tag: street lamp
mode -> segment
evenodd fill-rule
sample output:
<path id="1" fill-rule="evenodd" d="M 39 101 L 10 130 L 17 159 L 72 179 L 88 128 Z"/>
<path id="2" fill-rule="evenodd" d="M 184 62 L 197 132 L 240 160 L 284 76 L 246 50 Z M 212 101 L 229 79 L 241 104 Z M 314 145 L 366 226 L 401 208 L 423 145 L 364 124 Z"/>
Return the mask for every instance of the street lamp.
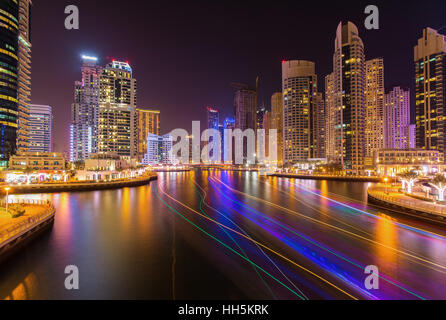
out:
<path id="1" fill-rule="evenodd" d="M 389 181 L 388 177 L 385 177 L 384 179 L 386 191 L 385 193 L 388 194 L 388 181 Z"/>
<path id="2" fill-rule="evenodd" d="M 10 187 L 5 187 L 4 189 L 6 192 L 6 214 L 8 214 L 8 209 L 9 197 L 9 193 Z"/>

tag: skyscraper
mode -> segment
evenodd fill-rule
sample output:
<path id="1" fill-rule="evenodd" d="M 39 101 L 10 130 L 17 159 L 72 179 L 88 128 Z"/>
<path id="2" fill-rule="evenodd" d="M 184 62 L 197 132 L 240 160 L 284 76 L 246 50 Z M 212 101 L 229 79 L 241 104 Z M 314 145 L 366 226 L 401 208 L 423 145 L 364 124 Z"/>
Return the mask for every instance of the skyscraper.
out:
<path id="1" fill-rule="evenodd" d="M 416 142 L 417 148 L 428 150 L 438 150 L 442 156 L 442 161 L 444 161 L 444 153 L 446 150 L 446 72 L 446 36 L 439 34 L 436 30 L 429 28 L 423 29 L 423 37 L 418 40 L 418 44 L 414 48 L 415 77 L 416 115 Z"/>
<path id="2" fill-rule="evenodd" d="M 156 110 L 147 110 L 137 108 L 137 126 L 136 131 L 137 129 L 138 145 L 138 160 L 141 161 L 144 157 L 147 152 L 147 138 L 149 133 L 157 135 L 160 135 L 160 111 Z"/>
<path id="3" fill-rule="evenodd" d="M 341 157 L 342 152 L 341 147 L 342 143 L 341 140 L 341 136 L 336 134 L 341 132 L 337 127 L 340 122 L 340 112 L 336 104 L 336 98 L 334 78 L 334 72 L 325 77 L 325 107 L 326 111 L 325 126 L 326 142 L 325 146 L 326 150 L 326 157 L 329 163 L 341 163 L 342 160 Z"/>
<path id="4" fill-rule="evenodd" d="M 390 149 L 410 149 L 410 90 L 399 87 L 395 87 L 385 95 L 385 113 L 386 135 L 386 144 L 385 148 Z"/>
<path id="5" fill-rule="evenodd" d="M 229 150 L 226 150 L 227 146 L 224 141 L 224 135 L 223 137 L 223 150 L 222 157 L 224 161 L 224 163 L 228 163 L 226 164 L 232 163 L 233 159 L 234 158 L 229 157 Z M 235 119 L 233 118 L 226 118 L 224 121 L 223 125 L 223 129 L 226 130 L 234 130 L 235 128 Z M 234 144 L 232 144 L 232 149 L 231 151 L 233 156 L 234 154 Z"/>
<path id="6" fill-rule="evenodd" d="M 18 151 L 27 151 L 30 143 L 30 128 L 29 119 L 30 113 L 29 106 L 31 98 L 31 29 L 30 25 L 32 0 L 19 0 L 19 23 L 18 52 L 18 92 L 17 96 L 18 100 L 18 114 L 17 147 Z"/>
<path id="7" fill-rule="evenodd" d="M 244 84 L 237 83 L 233 83 L 232 86 L 234 90 L 234 104 L 235 124 L 235 128 L 243 131 L 247 129 L 251 129 L 255 130 L 256 126 L 257 96 L 257 85 L 255 89 Z"/>
<path id="8" fill-rule="evenodd" d="M 313 143 L 314 145 L 314 113 L 316 109 L 317 77 L 315 73 L 315 66 L 314 62 L 299 60 L 282 62 L 283 105 L 283 123 L 284 165 L 293 165 L 300 161 L 306 161 L 314 156 Z"/>
<path id="9" fill-rule="evenodd" d="M 326 111 L 324 98 L 322 93 L 317 93 L 315 99 L 314 109 L 313 114 L 313 123 L 312 128 L 313 132 L 312 137 L 312 158 L 317 159 L 321 159 L 326 158 L 326 127 L 325 123 L 326 121 Z"/>
<path id="10" fill-rule="evenodd" d="M 283 96 L 281 92 L 277 92 L 272 95 L 271 102 L 271 129 L 277 130 L 277 165 L 281 166 L 283 163 Z"/>
<path id="11" fill-rule="evenodd" d="M 218 128 L 219 134 L 220 132 L 221 144 L 221 150 L 220 159 L 219 163 L 224 163 L 224 154 L 225 150 L 224 131 L 225 129 L 224 124 L 219 124 Z"/>
<path id="12" fill-rule="evenodd" d="M 332 113 L 334 124 L 334 140 L 337 158 L 335 160 L 343 166 L 347 173 L 360 174 L 363 170 L 365 151 L 365 85 L 366 79 L 364 45 L 358 33 L 357 27 L 353 23 L 349 22 L 345 24 L 340 23 L 337 28 L 333 61 L 334 68 L 333 77 L 334 103 Z"/>
<path id="13" fill-rule="evenodd" d="M 131 66 L 126 62 L 113 61 L 106 66 L 102 71 L 100 77 L 100 90 L 98 120 L 98 154 L 115 153 L 120 156 L 135 158 L 137 154 L 136 108 L 137 94 L 136 80 L 133 76 L 133 72 Z"/>
<path id="14" fill-rule="evenodd" d="M 410 124 L 408 127 L 408 135 L 407 133 L 409 149 L 415 149 L 416 147 L 416 124 Z"/>
<path id="15" fill-rule="evenodd" d="M 234 90 L 234 107 L 235 125 L 235 129 L 239 129 L 243 131 L 250 130 L 256 130 L 257 120 L 257 113 L 256 115 L 258 96 L 258 79 L 257 79 L 255 88 L 239 83 L 233 83 L 232 86 Z M 243 162 L 247 164 L 251 156 L 247 154 L 248 150 L 247 139 L 244 139 L 242 144 L 238 145 L 234 148 L 234 153 L 243 155 Z"/>
<path id="16" fill-rule="evenodd" d="M 53 152 L 52 143 L 53 145 L 52 135 L 53 119 L 51 106 L 41 105 L 37 105 L 31 104 L 29 108 L 29 117 L 30 137 L 28 149 L 29 152 Z"/>
<path id="17" fill-rule="evenodd" d="M 260 158 L 261 160 L 263 156 L 266 159 L 271 156 L 273 156 L 269 154 L 270 142 L 270 131 L 272 128 L 272 112 L 267 110 L 264 113 L 263 117 L 263 121 L 261 129 L 263 129 L 265 133 L 264 138 L 265 138 L 264 143 L 264 149 L 262 149 L 262 145 L 259 146 L 261 149 L 257 152 L 260 153 Z M 277 146 L 277 143 L 273 145 Z M 259 162 L 261 162 L 260 159 Z"/>
<path id="18" fill-rule="evenodd" d="M 98 59 L 96 57 L 82 56 L 83 64 L 81 69 L 82 75 L 81 81 L 75 81 L 74 103 L 72 104 L 70 134 L 70 161 L 83 161 L 89 158 L 90 154 L 97 153 L 98 120 L 99 104 L 100 78 L 100 74 L 102 70 L 97 64 Z"/>
<path id="19" fill-rule="evenodd" d="M 218 131 L 219 123 L 219 113 L 216 109 L 209 107 L 206 108 L 207 112 L 207 121 L 208 129 L 217 129 Z"/>
<path id="20" fill-rule="evenodd" d="M 206 108 L 207 112 L 207 121 L 208 129 L 219 130 L 219 113 L 217 109 L 209 107 Z M 211 137 L 210 136 L 209 143 L 213 142 L 213 137 Z M 211 159 L 214 155 L 213 150 L 210 154 Z M 223 139 L 223 136 L 221 136 L 220 139 Z M 222 147 L 223 143 L 221 143 Z"/>
<path id="21" fill-rule="evenodd" d="M 17 1 L 11 0 L 0 1 L 0 66 L 1 64 L 0 73 L 1 77 L 0 88 L 0 167 L 6 167 L 10 156 L 16 152 L 17 134 L 18 102 L 17 98 L 18 88 L 17 82 L 18 76 L 18 49 L 19 23 L 19 9 Z"/>
<path id="22" fill-rule="evenodd" d="M 366 78 L 365 93 L 366 115 L 365 142 L 365 156 L 372 157 L 376 151 L 385 148 L 385 136 L 384 113 L 384 61 L 382 57 L 366 61 Z"/>
<path id="23" fill-rule="evenodd" d="M 225 131 L 226 130 L 230 130 L 228 129 L 234 130 L 235 128 L 235 119 L 233 118 L 226 118 L 223 123 Z"/>

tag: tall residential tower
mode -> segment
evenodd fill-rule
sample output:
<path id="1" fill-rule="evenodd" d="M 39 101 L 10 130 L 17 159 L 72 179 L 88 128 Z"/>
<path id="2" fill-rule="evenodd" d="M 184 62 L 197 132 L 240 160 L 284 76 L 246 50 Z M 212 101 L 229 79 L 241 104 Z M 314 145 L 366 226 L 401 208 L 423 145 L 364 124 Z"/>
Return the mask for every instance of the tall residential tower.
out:
<path id="1" fill-rule="evenodd" d="M 131 66 L 126 62 L 113 61 L 106 66 L 102 71 L 100 77 L 100 89 L 98 119 L 98 153 L 103 154 L 114 153 L 120 156 L 135 158 L 137 154 L 136 109 L 137 95 L 136 79 L 133 76 L 133 72 Z"/>
<path id="2" fill-rule="evenodd" d="M 384 113 L 384 96 L 385 92 L 384 85 L 384 62 L 383 58 L 378 58 L 366 61 L 366 74 L 365 95 L 366 113 L 365 142 L 365 155 L 368 157 L 372 157 L 376 151 L 385 148 L 385 136 Z"/>
<path id="3" fill-rule="evenodd" d="M 97 154 L 98 117 L 99 101 L 100 74 L 102 69 L 97 64 L 97 57 L 82 56 L 83 64 L 81 69 L 82 75 L 81 81 L 75 81 L 74 103 L 72 104 L 71 115 L 70 138 L 70 161 L 83 161 L 89 158 L 90 154 Z"/>
<path id="4" fill-rule="evenodd" d="M 31 104 L 29 108 L 30 139 L 29 141 L 28 152 L 53 152 L 53 137 L 52 132 L 53 124 L 52 107 L 45 105 L 37 105 Z"/>
<path id="5" fill-rule="evenodd" d="M 271 99 L 271 129 L 277 130 L 277 165 L 281 166 L 283 163 L 283 97 L 282 92 L 274 93 Z"/>
<path id="6" fill-rule="evenodd" d="M 18 120 L 17 143 L 17 147 L 18 151 L 27 151 L 30 143 L 30 131 L 31 127 L 29 122 L 30 112 L 29 108 L 31 97 L 31 29 L 30 25 L 32 0 L 19 0 L 19 15 L 18 60 L 18 92 L 17 96 L 18 100 Z"/>
<path id="7" fill-rule="evenodd" d="M 410 121 L 410 90 L 399 87 L 395 87 L 385 95 L 385 114 L 386 136 L 386 149 L 407 149 L 411 148 L 410 140 L 411 136 L 410 132 L 411 128 Z"/>
<path id="8" fill-rule="evenodd" d="M 446 150 L 446 88 L 446 36 L 439 34 L 436 30 L 429 28 L 423 29 L 423 37 L 418 40 L 418 44 L 414 48 L 415 77 L 416 117 L 416 142 L 417 148 L 428 150 L 436 150 L 440 152 L 444 159 L 444 153 Z"/>
<path id="9" fill-rule="evenodd" d="M 156 110 L 151 110 L 141 109 L 137 108 L 137 126 L 136 131 L 137 129 L 138 149 L 138 160 L 141 161 L 147 153 L 147 138 L 150 133 L 156 135 L 160 135 L 160 111 Z"/>
<path id="10" fill-rule="evenodd" d="M 314 62 L 302 60 L 296 60 L 292 61 L 284 61 L 282 64 L 283 106 L 283 121 L 284 165 L 293 165 L 300 161 L 306 161 L 315 155 L 314 151 L 315 133 L 314 129 L 316 108 L 317 84 L 317 77 L 315 73 L 315 66 Z"/>
<path id="11" fill-rule="evenodd" d="M 218 130 L 219 128 L 219 113 L 217 109 L 210 107 L 208 107 L 206 108 L 207 112 L 207 128 L 210 129 L 214 129 Z"/>
<path id="12" fill-rule="evenodd" d="M 333 60 L 334 69 L 333 74 L 333 106 L 329 116 L 333 117 L 334 131 L 331 137 L 335 149 L 337 158 L 333 159 L 341 165 L 348 173 L 356 174 L 360 174 L 364 171 L 365 143 L 365 128 L 366 124 L 365 117 L 366 113 L 365 102 L 365 94 L 366 78 L 364 44 L 359 36 L 357 27 L 352 22 L 347 22 L 346 24 L 340 23 L 336 31 L 335 49 Z"/>

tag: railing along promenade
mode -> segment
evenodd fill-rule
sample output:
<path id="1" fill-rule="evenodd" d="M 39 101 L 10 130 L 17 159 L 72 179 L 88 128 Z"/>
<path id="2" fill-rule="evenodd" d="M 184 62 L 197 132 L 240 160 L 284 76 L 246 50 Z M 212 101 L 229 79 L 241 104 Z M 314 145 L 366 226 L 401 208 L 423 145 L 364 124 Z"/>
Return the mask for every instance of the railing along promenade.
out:
<path id="1" fill-rule="evenodd" d="M 381 182 L 382 178 L 374 176 L 356 176 L 340 175 L 318 174 L 311 174 L 313 175 L 308 174 L 288 173 L 283 173 L 278 172 L 274 173 L 268 174 L 268 176 L 280 177 L 300 179 L 307 180 L 331 180 L 338 181 L 361 182 Z"/>
<path id="2" fill-rule="evenodd" d="M 379 201 L 387 203 L 405 209 L 412 210 L 423 213 L 426 213 L 444 218 L 446 218 L 446 206 L 433 203 L 430 203 L 407 196 L 403 194 L 400 196 L 394 196 L 390 193 L 388 194 L 383 190 L 378 189 L 374 188 L 369 188 L 368 193 L 369 198 L 373 198 Z"/>
<path id="3" fill-rule="evenodd" d="M 34 214 L 31 216 L 11 226 L 4 230 L 0 230 L 0 250 L 8 244 L 24 234 L 32 230 L 44 222 L 51 219 L 55 217 L 55 209 L 52 204 L 48 201 L 41 200 L 23 199 L 12 199 L 7 202 L 9 206 L 14 204 L 31 205 L 42 206 L 42 212 L 38 214 Z M 5 201 L 2 201 L 0 205 L 5 206 Z"/>
<path id="4" fill-rule="evenodd" d="M 151 181 L 157 179 L 157 175 L 153 173 L 142 176 L 133 178 L 108 181 L 104 182 L 90 181 L 78 181 L 59 183 L 61 182 L 54 182 L 38 184 L 22 185 L 11 185 L 11 194 L 43 193 L 67 192 L 86 191 L 90 191 L 112 189 L 141 186 L 147 184 Z M 4 190 L 0 187 L 0 194 L 4 194 Z"/>

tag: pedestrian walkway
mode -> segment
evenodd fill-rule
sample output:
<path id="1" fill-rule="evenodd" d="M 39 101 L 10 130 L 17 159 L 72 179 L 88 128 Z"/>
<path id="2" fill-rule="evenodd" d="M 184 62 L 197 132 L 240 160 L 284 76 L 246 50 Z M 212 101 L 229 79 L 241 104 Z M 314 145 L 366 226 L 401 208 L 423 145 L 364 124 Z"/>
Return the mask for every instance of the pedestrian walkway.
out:
<path id="1" fill-rule="evenodd" d="M 389 203 L 410 209 L 446 217 L 446 205 L 425 201 L 411 197 L 400 192 L 394 188 L 387 188 L 381 185 L 373 187 L 368 190 L 369 195 L 378 200 L 384 201 Z"/>
<path id="2" fill-rule="evenodd" d="M 7 214 L 4 205 L 0 206 L 0 250 L 3 245 L 6 242 L 17 235 L 37 225 L 46 219 L 54 215 L 55 211 L 54 207 L 48 201 L 34 200 L 16 200 L 8 204 L 11 209 L 15 205 L 21 205 L 25 211 L 23 215 L 17 218 L 12 218 L 10 214 L 11 210 Z"/>

